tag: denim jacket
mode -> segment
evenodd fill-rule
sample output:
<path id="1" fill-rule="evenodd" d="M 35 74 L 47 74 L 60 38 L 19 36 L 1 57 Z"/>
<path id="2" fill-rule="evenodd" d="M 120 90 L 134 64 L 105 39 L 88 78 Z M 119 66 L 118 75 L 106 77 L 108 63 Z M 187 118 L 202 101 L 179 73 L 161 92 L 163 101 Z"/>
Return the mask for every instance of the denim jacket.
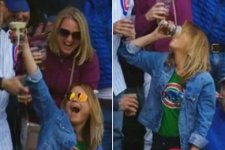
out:
<path id="1" fill-rule="evenodd" d="M 215 110 L 215 90 L 214 83 L 212 78 L 208 72 L 200 72 L 195 75 L 186 81 L 186 85 L 184 88 L 184 93 L 181 97 L 181 103 L 178 124 L 180 137 L 180 141 L 182 150 L 189 150 L 190 148 L 189 143 L 193 144 L 200 148 L 204 147 L 207 143 L 206 136 L 212 121 Z M 144 104 L 139 117 L 139 121 L 145 126 L 150 129 L 154 132 L 158 132 L 159 130 L 163 113 L 162 109 L 161 94 L 165 86 L 168 82 L 172 75 L 174 71 L 174 66 L 170 67 L 171 68 L 166 67 L 165 63 L 168 53 L 153 52 L 145 51 L 141 50 L 141 48 L 131 44 L 125 44 L 127 45 L 122 44 L 122 46 L 126 46 L 126 48 L 119 48 L 119 54 L 126 59 L 127 62 L 135 66 L 140 68 L 152 76 L 151 84 L 147 99 Z"/>
<path id="2" fill-rule="evenodd" d="M 68 116 L 64 110 L 60 110 L 56 105 L 50 94 L 48 89 L 43 79 L 42 80 L 42 75 L 39 69 L 34 73 L 34 74 L 27 77 L 27 85 L 29 86 L 33 101 L 33 105 L 36 112 L 40 120 L 41 126 L 41 128 L 38 139 L 38 144 L 37 149 L 40 150 L 71 150 L 73 146 L 75 146 L 77 142 L 76 139 L 76 135 L 73 128 Z M 102 148 L 100 147 L 97 149 L 99 150 Z"/>

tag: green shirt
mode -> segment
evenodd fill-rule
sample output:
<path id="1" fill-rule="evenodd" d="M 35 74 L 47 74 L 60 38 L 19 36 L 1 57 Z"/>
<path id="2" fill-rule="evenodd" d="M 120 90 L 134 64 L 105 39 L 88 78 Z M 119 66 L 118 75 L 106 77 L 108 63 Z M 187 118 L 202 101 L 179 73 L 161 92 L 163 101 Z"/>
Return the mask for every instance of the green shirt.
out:
<path id="1" fill-rule="evenodd" d="M 162 104 L 163 114 L 161 122 L 161 126 L 159 130 L 158 134 L 162 136 L 175 137 L 179 136 L 178 122 L 180 106 L 180 99 L 179 95 L 183 94 L 183 88 L 181 84 L 180 85 L 181 79 L 181 77 L 177 75 L 175 71 L 174 72 L 171 78 L 163 91 L 161 98 L 162 98 Z"/>
<path id="2" fill-rule="evenodd" d="M 76 149 L 74 150 L 87 150 L 87 148 L 84 142 L 80 142 L 78 141 L 76 146 L 75 147 Z"/>

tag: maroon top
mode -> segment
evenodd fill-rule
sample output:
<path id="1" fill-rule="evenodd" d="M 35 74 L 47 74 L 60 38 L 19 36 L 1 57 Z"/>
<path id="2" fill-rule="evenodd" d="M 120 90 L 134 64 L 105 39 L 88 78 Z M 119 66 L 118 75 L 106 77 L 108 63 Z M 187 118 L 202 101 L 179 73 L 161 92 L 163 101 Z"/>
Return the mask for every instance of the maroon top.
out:
<path id="1" fill-rule="evenodd" d="M 156 21 L 148 22 L 145 17 L 145 15 L 150 8 L 156 3 L 156 0 L 136 0 L 134 8 L 136 17 L 135 18 L 135 29 L 138 37 L 145 35 L 152 32 L 156 27 L 157 26 Z M 177 20 L 177 24 L 180 25 L 182 25 L 186 19 L 187 20 L 192 21 L 191 0 L 174 0 L 175 4 Z M 162 39 L 164 40 L 159 40 L 155 42 L 151 45 L 149 45 L 145 48 L 148 50 L 166 51 L 170 48 L 168 46 L 170 40 L 166 39 Z M 171 4 L 169 12 L 169 15 L 168 20 L 171 20 L 175 22 L 174 19 L 174 13 L 172 4 Z"/>
<path id="2" fill-rule="evenodd" d="M 45 62 L 45 66 L 43 71 L 45 82 L 46 82 L 52 96 L 58 106 L 59 106 L 64 97 L 69 85 L 70 76 L 72 68 L 73 56 L 65 57 L 60 57 L 55 55 L 51 52 L 48 49 L 47 54 L 47 58 Z M 94 54 L 94 56 L 91 61 L 87 62 L 86 62 L 80 66 L 75 65 L 73 80 L 72 84 L 83 83 L 90 85 L 92 88 L 96 89 L 100 78 L 100 73 L 98 59 L 96 54 Z"/>

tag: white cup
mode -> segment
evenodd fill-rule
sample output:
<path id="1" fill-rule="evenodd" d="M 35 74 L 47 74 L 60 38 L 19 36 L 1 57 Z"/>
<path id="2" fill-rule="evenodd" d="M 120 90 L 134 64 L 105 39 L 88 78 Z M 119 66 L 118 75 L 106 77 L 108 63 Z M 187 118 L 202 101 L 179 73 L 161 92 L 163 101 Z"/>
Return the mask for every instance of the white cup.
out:
<path id="1" fill-rule="evenodd" d="M 16 31 L 17 41 L 17 45 L 19 45 L 21 41 L 25 40 L 23 39 L 25 31 L 26 25 L 26 24 L 27 23 L 18 21 L 14 21 L 9 23 L 9 28 L 14 31 Z"/>

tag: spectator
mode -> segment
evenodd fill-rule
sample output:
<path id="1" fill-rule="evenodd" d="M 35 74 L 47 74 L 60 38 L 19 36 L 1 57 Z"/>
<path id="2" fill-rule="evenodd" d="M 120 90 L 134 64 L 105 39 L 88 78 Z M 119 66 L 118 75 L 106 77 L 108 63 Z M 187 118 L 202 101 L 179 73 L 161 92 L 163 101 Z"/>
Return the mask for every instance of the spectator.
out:
<path id="1" fill-rule="evenodd" d="M 13 46 L 10 41 L 9 36 L 9 32 L 6 28 L 4 29 L 1 27 L 7 27 L 8 22 L 11 16 L 9 15 L 11 15 L 7 8 L 5 4 L 5 1 L 1 0 L 0 1 L 0 14 L 1 18 L 0 19 L 1 20 L 0 37 L 0 77 L 5 78 L 9 78 L 15 75 L 13 67 L 13 56 L 12 54 Z M 0 132 L 1 138 L 0 143 L 0 147 L 4 150 L 9 150 L 13 149 L 11 137 L 9 127 L 7 120 L 6 108 L 8 104 L 9 100 L 9 95 L 5 90 L 1 90 L 0 93 L 0 127 L 1 125 Z"/>
<path id="2" fill-rule="evenodd" d="M 19 111 L 19 106 L 17 100 L 17 98 L 24 94 L 25 93 L 20 93 L 16 95 L 10 95 L 9 100 L 10 98 L 6 111 L 7 109 L 7 118 L 9 125 L 11 133 L 13 145 L 14 149 L 17 149 L 19 145 L 20 137 L 20 133 L 19 133 L 21 125 L 20 127 L 21 120 L 20 119 L 21 117 Z M 28 3 L 27 4 L 26 0 L 5 0 L 6 8 L 7 6 L 9 13 L 10 11 L 10 17 L 8 21 L 20 21 L 28 23 L 30 18 L 30 9 Z M 17 65 L 18 66 L 20 62 L 18 61 L 20 56 L 16 54 L 19 52 L 16 46 L 13 46 L 11 49 L 10 53 L 13 54 L 10 59 L 13 61 L 13 66 L 16 73 L 17 69 Z M 30 97 L 31 96 L 26 97 L 29 99 Z M 29 92 L 25 92 L 26 94 Z M 24 110 L 23 113 L 25 112 Z"/>
<path id="3" fill-rule="evenodd" d="M 200 0 L 193 0 L 192 2 L 192 6 L 193 22 L 202 29 L 205 33 L 209 41 L 210 47 L 210 55 L 211 71 L 210 71 L 213 78 L 216 86 L 216 90 L 219 92 L 220 90 L 220 86 L 219 82 L 225 75 L 225 66 L 224 68 L 225 62 L 225 31 L 223 27 L 224 27 L 225 21 L 223 18 L 225 17 L 225 13 L 224 8 L 225 10 L 225 5 L 224 1 L 218 1 L 208 0 L 204 1 Z"/>
<path id="4" fill-rule="evenodd" d="M 225 66 L 224 68 L 225 62 L 225 32 L 224 28 L 225 20 L 223 19 L 225 15 L 225 5 L 224 1 L 219 1 L 207 0 L 203 1 L 193 0 L 192 3 L 192 8 L 193 22 L 205 32 L 209 41 L 210 49 L 210 60 L 211 68 L 210 72 L 214 80 L 216 87 L 217 92 L 221 91 L 221 87 L 219 86 L 224 85 L 219 82 L 224 78 L 225 74 Z M 222 128 L 224 124 L 224 113 L 221 108 L 217 107 L 216 110 L 212 125 L 208 134 L 207 139 L 209 140 L 209 144 L 207 145 L 206 149 L 210 150 L 211 149 L 222 149 L 224 148 L 224 144 L 222 144 L 224 140 L 223 133 L 224 129 Z"/>
<path id="5" fill-rule="evenodd" d="M 138 0 L 136 1 L 135 2 L 135 8 L 134 6 L 135 14 L 135 29 L 138 37 L 145 35 L 150 33 L 156 28 L 159 21 L 164 19 L 172 21 L 176 24 L 178 25 L 182 25 L 186 19 L 187 20 L 192 21 L 191 6 L 191 1 L 175 0 L 171 0 L 166 9 L 164 3 L 160 2 L 157 3 L 157 0 Z M 169 45 L 170 39 L 166 38 L 168 39 L 162 39 L 155 41 L 155 42 L 145 46 L 145 50 L 149 51 L 153 50 L 161 52 L 167 52 L 169 49 Z M 144 73 L 144 90 L 145 98 L 147 98 L 150 85 L 151 81 L 151 77 L 148 73 Z M 150 130 L 146 128 L 145 141 L 145 143 L 144 150 L 148 150 L 151 148 L 152 138 L 152 134 Z"/>
<path id="6" fill-rule="evenodd" d="M 72 7 L 64 8 L 59 14 L 55 22 L 55 25 L 50 35 L 47 50 L 47 57 L 44 62 L 45 68 L 43 71 L 44 78 L 49 88 L 50 92 L 53 96 L 54 100 L 56 100 L 56 104 L 59 106 L 66 92 L 68 92 L 69 82 L 74 83 L 84 83 L 89 85 L 94 89 L 96 89 L 98 84 L 99 78 L 99 69 L 98 60 L 96 55 L 92 47 L 90 42 L 89 33 L 87 25 L 86 20 L 83 15 L 79 10 Z"/>
<path id="7" fill-rule="evenodd" d="M 86 21 L 83 15 L 79 10 L 72 7 L 68 7 L 61 11 L 58 16 L 56 20 L 55 25 L 49 37 L 47 45 L 47 55 L 46 59 L 42 55 L 37 57 L 33 52 L 34 59 L 46 67 L 41 67 L 43 72 L 44 78 L 51 93 L 58 107 L 61 103 L 69 89 L 72 84 L 78 84 L 82 83 L 86 84 L 90 86 L 94 89 L 96 89 L 98 84 L 99 78 L 99 69 L 98 60 L 96 55 L 92 47 L 90 42 L 89 33 Z M 31 107 L 29 107 L 29 118 L 32 118 L 31 121 L 37 123 L 39 123 Z M 38 45 L 34 45 L 30 50 L 34 51 L 38 49 Z M 45 42 L 44 40 L 40 42 Z"/>
<path id="8" fill-rule="evenodd" d="M 93 91 L 94 89 L 89 86 L 82 84 L 71 86 L 70 92 L 68 91 L 67 95 L 64 100 L 61 104 L 63 110 L 59 109 L 54 102 L 44 81 L 43 81 L 41 73 L 36 64 L 30 52 L 27 38 L 25 38 L 25 44 L 21 46 L 23 53 L 23 57 L 28 75 L 27 82 L 31 92 L 33 98 L 34 106 L 41 123 L 41 129 L 37 149 L 45 149 L 47 144 L 48 149 L 59 149 L 57 150 L 66 149 L 99 149 L 100 144 L 103 131 L 102 116 L 100 106 L 98 102 L 97 98 Z"/>
<path id="9" fill-rule="evenodd" d="M 6 4 L 7 7 L 10 12 L 12 12 L 13 17 L 12 19 L 14 20 L 26 22 L 28 23 L 30 18 L 30 9 L 28 4 L 26 0 L 5 0 Z"/>
<path id="10" fill-rule="evenodd" d="M 98 87 L 98 92 L 99 90 L 98 96 L 101 107 L 103 112 L 104 118 L 104 132 L 103 141 L 102 145 L 104 150 L 111 150 L 112 148 L 112 18 L 112 1 L 110 0 L 85 0 L 84 3 L 83 11 L 87 19 L 88 24 L 90 31 L 90 35 L 92 44 L 98 56 L 100 65 L 100 79 Z"/>
<path id="11" fill-rule="evenodd" d="M 151 93 L 151 99 L 148 98 L 146 102 L 150 105 L 144 105 L 138 120 L 144 125 L 153 131 L 153 142 L 152 149 L 155 150 L 162 149 L 179 148 L 183 150 L 198 150 L 204 147 L 207 143 L 206 136 L 212 121 L 215 110 L 215 89 L 213 81 L 209 73 L 207 72 L 209 68 L 208 51 L 208 41 L 204 33 L 198 28 L 190 22 L 186 22 L 182 27 L 182 32 L 175 35 L 170 43 L 171 53 L 161 53 L 140 51 L 140 48 L 156 40 L 166 36 L 161 33 L 160 26 L 154 32 L 139 38 L 126 45 L 127 50 L 121 47 L 120 53 L 128 62 L 144 70 L 152 75 L 152 85 L 149 91 L 149 96 Z"/>
<path id="12" fill-rule="evenodd" d="M 207 140 L 209 141 L 204 150 L 222 150 L 225 146 L 224 142 L 225 136 L 225 129 L 224 131 L 225 123 L 225 78 L 223 78 L 220 82 L 220 92 L 218 96 L 217 97 L 219 107 L 216 108 L 216 110 L 211 127 L 210 128 L 207 136 Z"/>
<path id="13" fill-rule="evenodd" d="M 120 3 L 122 2 L 118 0 L 113 2 L 113 11 L 114 15 L 113 16 L 113 78 L 113 90 L 114 94 L 113 99 L 113 107 L 115 111 L 113 113 L 113 148 L 116 150 L 121 150 L 122 148 L 122 140 L 123 136 L 122 132 L 123 120 L 123 113 L 122 111 L 126 112 L 126 114 L 131 116 L 135 114 L 137 110 L 138 106 L 137 102 L 136 97 L 132 96 L 122 96 L 123 92 L 126 88 L 126 86 L 124 78 L 118 58 L 117 54 L 118 48 L 119 47 L 122 36 L 129 39 L 129 38 L 133 38 L 135 37 L 134 26 L 132 21 L 124 18 L 131 16 L 131 14 L 133 7 L 134 3 L 132 0 L 130 1 L 124 1 L 124 3 Z"/>

